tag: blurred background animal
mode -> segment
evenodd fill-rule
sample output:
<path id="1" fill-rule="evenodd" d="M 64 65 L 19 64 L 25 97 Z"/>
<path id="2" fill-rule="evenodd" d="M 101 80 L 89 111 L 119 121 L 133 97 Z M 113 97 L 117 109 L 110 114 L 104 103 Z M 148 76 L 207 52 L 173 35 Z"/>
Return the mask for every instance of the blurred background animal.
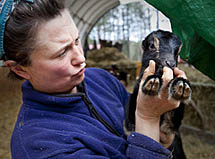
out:
<path id="1" fill-rule="evenodd" d="M 136 82 L 127 107 L 125 117 L 126 115 L 125 126 L 128 131 L 133 131 L 135 128 L 135 119 L 136 101 L 138 93 L 140 82 L 142 78 L 144 71 L 148 66 L 150 60 L 154 60 L 156 64 L 156 69 L 155 74 L 147 77 L 143 84 L 142 89 L 143 93 L 153 96 L 159 96 L 160 90 L 162 87 L 162 81 L 163 67 L 166 66 L 172 69 L 177 66 L 179 53 L 182 46 L 181 40 L 174 34 L 167 31 L 159 30 L 151 33 L 142 41 L 142 46 L 143 52 L 141 69 L 140 73 L 139 78 Z M 167 87 L 168 91 L 169 98 L 173 98 L 176 100 L 180 100 L 181 102 L 180 106 L 176 109 L 165 113 L 161 116 L 160 125 L 160 142 L 163 146 L 168 148 L 172 153 L 174 159 L 185 159 L 186 157 L 183 148 L 179 130 L 183 118 L 184 112 L 184 105 L 183 101 L 191 98 L 191 87 L 189 81 L 183 78 L 178 78 L 174 77 L 174 79 L 170 81 Z M 171 145 L 168 143 L 172 143 Z"/>

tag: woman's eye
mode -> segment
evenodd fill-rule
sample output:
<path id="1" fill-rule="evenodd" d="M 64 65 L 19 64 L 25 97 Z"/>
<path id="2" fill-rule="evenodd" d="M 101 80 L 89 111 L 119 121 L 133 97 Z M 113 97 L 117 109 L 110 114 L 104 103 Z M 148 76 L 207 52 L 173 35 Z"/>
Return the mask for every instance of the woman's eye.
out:
<path id="1" fill-rule="evenodd" d="M 67 51 L 67 49 L 66 49 L 61 53 L 60 53 L 58 57 L 62 57 L 66 55 Z"/>
<path id="2" fill-rule="evenodd" d="M 75 45 L 78 45 L 80 41 L 80 40 L 79 36 L 75 41 Z"/>

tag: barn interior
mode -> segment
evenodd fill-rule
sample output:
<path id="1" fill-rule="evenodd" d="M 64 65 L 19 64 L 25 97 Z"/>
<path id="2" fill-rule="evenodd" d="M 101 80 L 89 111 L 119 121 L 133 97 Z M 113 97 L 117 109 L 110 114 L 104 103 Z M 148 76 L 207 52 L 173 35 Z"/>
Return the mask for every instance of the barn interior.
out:
<path id="1" fill-rule="evenodd" d="M 199 159 L 213 159 L 215 155 L 214 147 L 215 149 L 215 81 L 214 70 L 212 66 L 208 63 L 208 69 L 210 65 L 210 70 L 207 74 L 204 69 L 199 65 L 189 57 L 183 53 L 183 59 L 179 64 L 179 68 L 183 70 L 187 74 L 188 78 L 191 82 L 193 92 L 192 95 L 192 99 L 186 103 L 185 114 L 182 126 L 181 127 L 181 134 L 182 136 L 184 149 L 188 159 L 198 158 Z M 133 59 L 127 56 L 125 52 L 126 48 L 122 49 L 123 46 L 117 45 L 117 46 L 106 39 L 96 39 L 98 43 L 91 48 L 89 46 L 89 35 L 99 20 L 107 13 L 111 10 L 121 5 L 126 5 L 130 3 L 138 3 L 142 0 L 66 0 L 66 4 L 80 32 L 81 41 L 84 49 L 87 62 L 87 67 L 96 67 L 104 69 L 108 71 L 118 78 L 125 86 L 130 93 L 132 91 L 135 81 L 137 78 L 140 66 L 140 61 L 137 59 Z M 0 67 L 0 145 L 0 159 L 10 159 L 10 139 L 13 128 L 21 103 L 21 85 L 23 81 L 20 81 L 8 79 L 7 75 L 9 70 L 5 67 Z M 154 4 L 153 8 L 156 7 L 166 15 L 167 11 L 160 9 L 160 5 Z M 209 45 L 214 52 L 215 43 L 210 39 L 208 43 L 214 43 Z M 180 30 L 176 28 L 172 30 L 180 34 Z M 172 20 L 172 26 L 177 24 L 176 20 Z M 214 60 L 214 55 L 207 55 L 213 58 L 209 59 Z"/>

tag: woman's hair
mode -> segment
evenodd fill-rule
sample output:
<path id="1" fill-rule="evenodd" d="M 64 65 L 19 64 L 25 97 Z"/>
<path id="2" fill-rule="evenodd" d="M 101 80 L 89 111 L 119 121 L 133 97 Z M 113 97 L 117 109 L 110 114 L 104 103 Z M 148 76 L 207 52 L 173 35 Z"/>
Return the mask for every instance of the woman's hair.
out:
<path id="1" fill-rule="evenodd" d="M 36 39 L 38 30 L 42 23 L 43 23 L 54 18 L 59 15 L 61 15 L 61 11 L 65 9 L 64 0 L 34 0 L 34 3 L 29 3 L 21 0 L 11 14 L 7 22 L 5 27 L 4 42 L 5 60 L 12 60 L 19 64 L 23 66 L 27 66 L 31 65 L 30 55 L 34 50 L 37 46 L 37 44 Z M 10 77 L 14 77 L 14 76 L 19 79 L 23 78 L 10 71 L 9 75 Z"/>

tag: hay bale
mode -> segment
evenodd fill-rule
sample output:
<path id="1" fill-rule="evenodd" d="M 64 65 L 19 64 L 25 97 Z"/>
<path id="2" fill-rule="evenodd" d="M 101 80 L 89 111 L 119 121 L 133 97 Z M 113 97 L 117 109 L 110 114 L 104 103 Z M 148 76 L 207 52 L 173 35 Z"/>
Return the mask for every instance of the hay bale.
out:
<path id="1" fill-rule="evenodd" d="M 196 110 L 194 110 L 192 106 L 188 103 L 185 108 L 185 114 L 184 121 L 183 121 L 185 124 L 193 126 L 198 128 L 203 129 L 206 131 L 214 132 L 215 134 L 215 122 L 214 124 L 215 116 L 215 86 L 214 84 L 196 83 L 192 83 L 192 92 L 193 90 L 192 97 L 193 103 L 195 103 L 195 106 L 200 110 L 203 117 L 203 122 L 201 119 L 200 121 L 199 115 Z"/>
<path id="2" fill-rule="evenodd" d="M 129 59 L 125 56 L 123 52 L 120 52 L 117 48 L 109 47 L 105 47 L 98 50 L 96 50 L 88 51 L 87 55 L 87 59 L 86 61 L 87 67 L 95 67 L 104 69 L 109 71 L 110 70 L 111 70 L 113 65 L 116 66 L 117 66 L 119 72 L 122 71 L 127 73 L 131 75 L 131 77 L 135 79 L 136 66 L 136 62 L 133 61 Z"/>

